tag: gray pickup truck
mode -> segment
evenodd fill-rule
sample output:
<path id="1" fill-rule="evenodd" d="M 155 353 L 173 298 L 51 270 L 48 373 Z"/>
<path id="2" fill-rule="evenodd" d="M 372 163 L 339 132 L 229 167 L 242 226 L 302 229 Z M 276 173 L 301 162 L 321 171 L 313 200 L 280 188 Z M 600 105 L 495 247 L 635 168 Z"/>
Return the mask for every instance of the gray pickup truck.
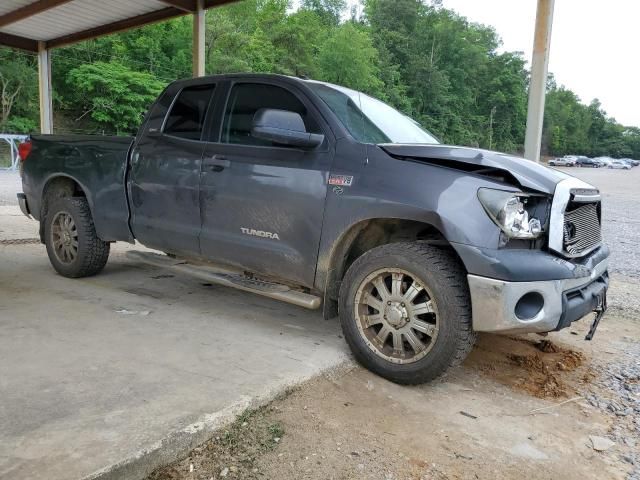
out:
<path id="1" fill-rule="evenodd" d="M 523 159 L 484 150 L 444 145 L 410 118 L 364 93 L 317 81 L 279 76 L 246 74 L 204 77 L 171 83 L 151 107 L 135 138 L 88 136 L 34 136 L 20 147 L 23 190 L 18 199 L 24 213 L 40 221 L 40 235 L 54 269 L 61 275 L 75 278 L 98 274 L 106 264 L 112 241 L 139 242 L 159 253 L 130 251 L 131 258 L 312 309 L 323 308 L 326 319 L 338 315 L 347 341 L 357 359 L 370 370 L 398 383 L 419 383 L 433 379 L 464 359 L 474 344 L 476 332 L 548 332 L 562 329 L 591 312 L 596 312 L 589 339 L 606 307 L 608 249 L 601 239 L 601 198 L 597 189 L 573 177 Z"/>

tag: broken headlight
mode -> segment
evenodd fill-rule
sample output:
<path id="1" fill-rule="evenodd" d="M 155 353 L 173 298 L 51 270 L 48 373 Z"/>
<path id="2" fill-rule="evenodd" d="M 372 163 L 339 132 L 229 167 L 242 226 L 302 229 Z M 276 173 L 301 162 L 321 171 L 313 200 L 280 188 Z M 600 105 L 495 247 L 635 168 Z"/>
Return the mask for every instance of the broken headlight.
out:
<path id="1" fill-rule="evenodd" d="M 536 218 L 531 218 L 527 206 L 530 196 L 526 194 L 484 188 L 478 189 L 478 197 L 485 210 L 489 216 L 496 224 L 509 238 L 522 239 L 534 239 L 539 237 L 542 233 L 542 224 L 540 220 Z"/>

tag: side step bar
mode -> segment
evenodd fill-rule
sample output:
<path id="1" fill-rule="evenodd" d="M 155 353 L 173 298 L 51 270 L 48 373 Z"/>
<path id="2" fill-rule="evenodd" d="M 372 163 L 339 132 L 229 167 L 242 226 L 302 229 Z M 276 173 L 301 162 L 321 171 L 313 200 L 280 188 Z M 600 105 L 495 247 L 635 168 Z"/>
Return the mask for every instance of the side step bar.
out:
<path id="1" fill-rule="evenodd" d="M 319 308 L 322 302 L 320 297 L 294 290 L 285 285 L 249 278 L 241 274 L 208 266 L 191 264 L 184 260 L 149 252 L 133 251 L 128 251 L 126 255 L 131 260 L 159 267 L 166 268 L 204 280 L 211 283 L 226 286 L 253 293 L 277 300 L 296 305 L 307 309 L 314 310 Z"/>

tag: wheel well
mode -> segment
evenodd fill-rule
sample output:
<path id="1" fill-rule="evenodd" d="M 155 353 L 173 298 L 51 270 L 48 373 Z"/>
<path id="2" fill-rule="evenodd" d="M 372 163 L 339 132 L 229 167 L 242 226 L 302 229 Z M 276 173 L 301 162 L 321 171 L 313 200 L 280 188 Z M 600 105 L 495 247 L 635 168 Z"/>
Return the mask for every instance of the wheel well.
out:
<path id="1" fill-rule="evenodd" d="M 368 251 L 379 246 L 392 243 L 416 241 L 426 241 L 433 245 L 437 245 L 455 252 L 449 243 L 438 229 L 432 225 L 424 222 L 400 219 L 374 219 L 361 222 L 352 227 L 343 237 L 333 252 L 325 286 L 325 317 L 330 318 L 337 315 L 337 301 L 342 279 L 355 260 Z"/>
<path id="2" fill-rule="evenodd" d="M 44 225 L 50 204 L 56 199 L 67 197 L 87 197 L 81 186 L 73 179 L 69 177 L 57 177 L 48 181 L 43 190 L 40 218 L 40 227 L 39 231 L 41 240 L 44 244 Z"/>

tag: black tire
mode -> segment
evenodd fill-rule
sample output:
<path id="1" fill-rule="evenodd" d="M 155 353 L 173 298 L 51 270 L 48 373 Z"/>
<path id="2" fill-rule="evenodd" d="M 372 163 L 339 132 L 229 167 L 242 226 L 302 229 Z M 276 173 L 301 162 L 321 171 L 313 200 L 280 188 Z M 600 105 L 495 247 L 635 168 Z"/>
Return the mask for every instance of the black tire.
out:
<path id="1" fill-rule="evenodd" d="M 420 241 L 408 243 L 395 243 L 374 248 L 357 259 L 348 270 L 341 285 L 339 303 L 339 314 L 343 333 L 355 357 L 364 367 L 385 378 L 400 384 L 418 384 L 428 382 L 444 374 L 450 367 L 460 365 L 475 345 L 476 335 L 472 328 L 471 302 L 466 274 L 458 259 L 450 252 Z M 425 356 L 411 363 L 395 363 L 380 356 L 371 345 L 361 329 L 356 311 L 356 296 L 371 275 L 386 268 L 407 271 L 428 289 L 429 298 L 434 301 L 437 308 L 438 331 L 432 346 Z"/>
<path id="2" fill-rule="evenodd" d="M 80 197 L 63 197 L 54 199 L 48 208 L 44 227 L 46 248 L 51 264 L 58 273 L 68 278 L 80 278 L 95 275 L 103 269 L 108 259 L 111 245 L 97 237 L 90 209 L 86 198 Z M 76 254 L 66 258 L 60 251 L 60 244 L 59 223 L 60 219 L 70 218 L 75 228 L 72 229 L 74 237 L 73 241 L 78 245 L 74 249 Z M 57 247 L 55 238 L 58 240 Z"/>

